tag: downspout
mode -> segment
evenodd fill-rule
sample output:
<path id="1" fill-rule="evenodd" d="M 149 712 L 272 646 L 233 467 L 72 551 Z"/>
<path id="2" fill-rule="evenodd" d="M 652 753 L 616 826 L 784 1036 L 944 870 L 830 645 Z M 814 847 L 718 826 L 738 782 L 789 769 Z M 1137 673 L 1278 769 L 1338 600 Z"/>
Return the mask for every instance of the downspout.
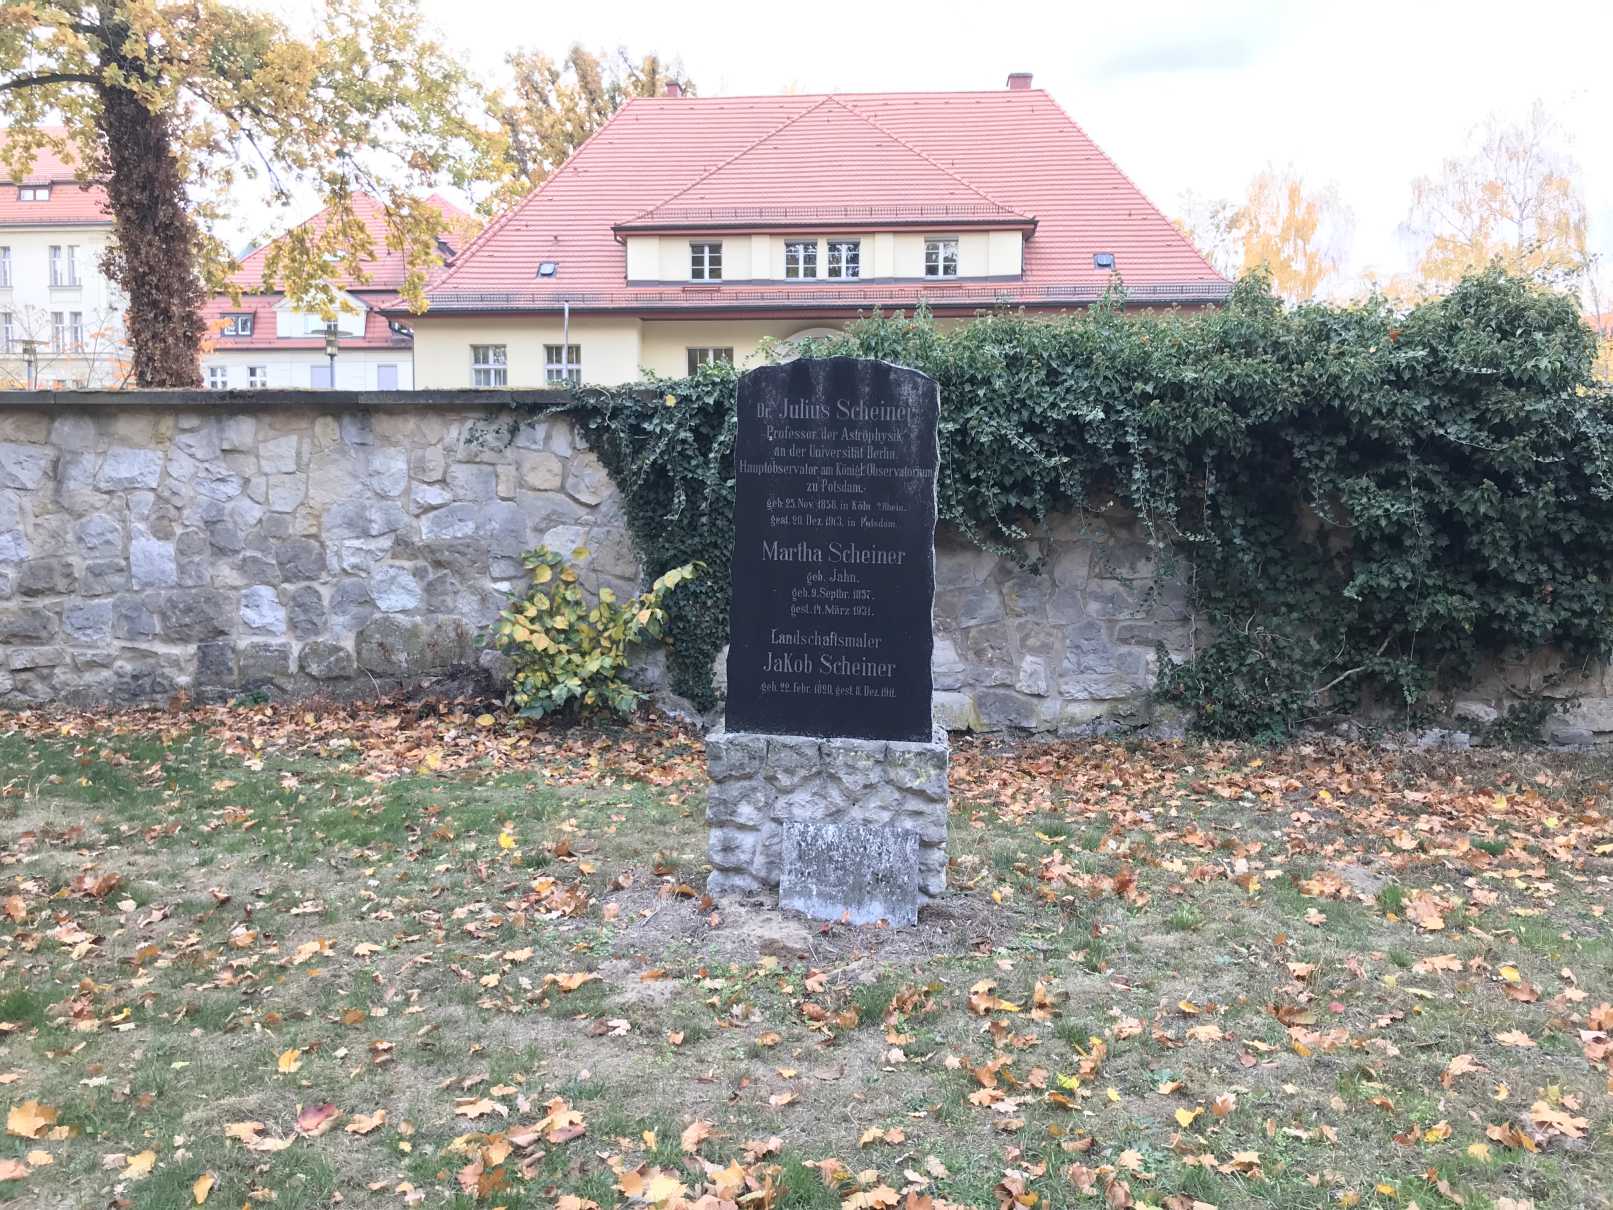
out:
<path id="1" fill-rule="evenodd" d="M 561 360 L 563 377 L 569 380 L 569 300 L 564 300 L 563 305 L 563 325 L 562 356 Z"/>

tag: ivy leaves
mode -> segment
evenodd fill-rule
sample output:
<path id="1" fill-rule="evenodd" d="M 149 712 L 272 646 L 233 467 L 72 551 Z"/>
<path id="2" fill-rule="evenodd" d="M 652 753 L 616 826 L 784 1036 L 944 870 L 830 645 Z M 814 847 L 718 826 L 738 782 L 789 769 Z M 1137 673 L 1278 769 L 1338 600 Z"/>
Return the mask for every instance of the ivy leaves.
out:
<path id="1" fill-rule="evenodd" d="M 1050 515 L 1118 504 L 1136 511 L 1157 543 L 1192 565 L 1196 607 L 1220 636 L 1188 669 L 1167 670 L 1161 686 L 1214 734 L 1282 736 L 1306 719 L 1350 706 L 1363 689 L 1407 708 L 1437 688 L 1464 684 L 1485 661 L 1552 644 L 1574 659 L 1608 653 L 1613 640 L 1613 417 L 1607 390 L 1591 378 L 1595 341 L 1572 300 L 1493 270 L 1470 277 L 1448 296 L 1400 313 L 1380 298 L 1354 305 L 1285 307 L 1256 275 L 1239 283 L 1225 308 L 1191 313 L 1126 313 L 1117 294 L 1077 316 L 995 313 L 942 329 L 925 313 L 864 318 L 809 352 L 881 358 L 925 370 L 941 383 L 939 516 L 995 553 L 1035 564 L 1030 535 Z M 680 591 L 666 622 L 674 686 L 701 707 L 712 705 L 711 661 L 726 640 L 733 497 L 734 370 L 715 365 L 689 379 L 594 393 L 573 410 L 621 492 L 638 549 L 651 577 L 698 559 L 709 571 Z"/>

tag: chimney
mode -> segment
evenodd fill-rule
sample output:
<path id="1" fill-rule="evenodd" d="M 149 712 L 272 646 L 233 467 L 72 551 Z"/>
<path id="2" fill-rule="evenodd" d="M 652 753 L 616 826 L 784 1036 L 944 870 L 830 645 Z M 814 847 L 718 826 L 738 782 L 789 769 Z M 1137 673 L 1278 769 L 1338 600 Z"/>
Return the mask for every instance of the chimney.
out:
<path id="1" fill-rule="evenodd" d="M 683 91 L 681 83 L 675 80 L 668 80 L 665 85 L 664 94 L 667 98 L 677 98 L 682 97 Z"/>
<path id="2" fill-rule="evenodd" d="M 1009 74 L 1007 78 L 1007 88 L 1012 91 L 1024 91 L 1032 89 L 1032 72 L 1015 72 Z"/>

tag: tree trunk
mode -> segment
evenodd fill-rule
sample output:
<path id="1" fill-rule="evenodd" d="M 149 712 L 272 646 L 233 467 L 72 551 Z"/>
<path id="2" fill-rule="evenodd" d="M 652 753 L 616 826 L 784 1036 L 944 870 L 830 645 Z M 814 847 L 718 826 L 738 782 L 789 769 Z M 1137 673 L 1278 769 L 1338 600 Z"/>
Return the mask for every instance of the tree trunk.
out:
<path id="1" fill-rule="evenodd" d="M 184 186 L 167 113 L 150 111 L 133 93 L 118 87 L 102 87 L 100 91 L 110 175 L 108 190 L 117 241 L 104 258 L 106 271 L 128 296 L 126 328 L 133 355 L 133 380 L 138 387 L 200 387 L 198 353 L 205 330 L 202 314 L 204 295 L 196 264 L 197 231 L 186 205 Z"/>

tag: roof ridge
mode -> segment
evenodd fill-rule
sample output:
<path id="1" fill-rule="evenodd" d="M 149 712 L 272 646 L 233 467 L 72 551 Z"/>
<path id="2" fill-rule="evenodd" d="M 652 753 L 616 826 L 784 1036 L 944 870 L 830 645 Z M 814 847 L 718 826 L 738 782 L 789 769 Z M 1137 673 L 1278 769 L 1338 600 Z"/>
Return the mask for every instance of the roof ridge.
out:
<path id="1" fill-rule="evenodd" d="M 442 273 L 426 283 L 426 289 L 434 289 L 447 283 L 468 264 L 473 254 L 487 241 L 537 200 L 556 181 L 568 172 L 583 153 L 636 101 L 654 98 L 630 97 L 610 114 L 603 123 L 587 136 L 557 169 L 517 202 L 487 222 L 463 250 L 457 253 L 452 262 L 445 266 Z"/>
<path id="2" fill-rule="evenodd" d="M 848 104 L 837 94 L 830 94 L 829 98 L 843 109 L 954 180 L 986 201 L 1002 210 L 1026 218 L 1031 217 L 1014 207 L 1007 206 L 991 196 L 963 176 L 943 165 L 905 139 L 891 131 L 882 124 Z M 887 94 L 863 94 L 868 95 L 891 95 Z"/>
<path id="3" fill-rule="evenodd" d="M 1131 187 L 1142 201 L 1191 252 L 1211 274 L 1221 281 L 1229 280 L 1209 263 L 1207 258 L 1161 209 L 1152 199 L 1086 131 L 1050 93 L 1043 93 L 1058 115 L 1069 124 L 1127 185 Z"/>
<path id="4" fill-rule="evenodd" d="M 626 221 L 632 223 L 665 206 L 749 153 L 768 139 L 777 135 L 799 120 L 816 111 L 833 99 L 832 94 L 822 94 L 816 102 L 799 111 L 755 139 L 732 155 L 656 203 L 642 210 Z"/>

